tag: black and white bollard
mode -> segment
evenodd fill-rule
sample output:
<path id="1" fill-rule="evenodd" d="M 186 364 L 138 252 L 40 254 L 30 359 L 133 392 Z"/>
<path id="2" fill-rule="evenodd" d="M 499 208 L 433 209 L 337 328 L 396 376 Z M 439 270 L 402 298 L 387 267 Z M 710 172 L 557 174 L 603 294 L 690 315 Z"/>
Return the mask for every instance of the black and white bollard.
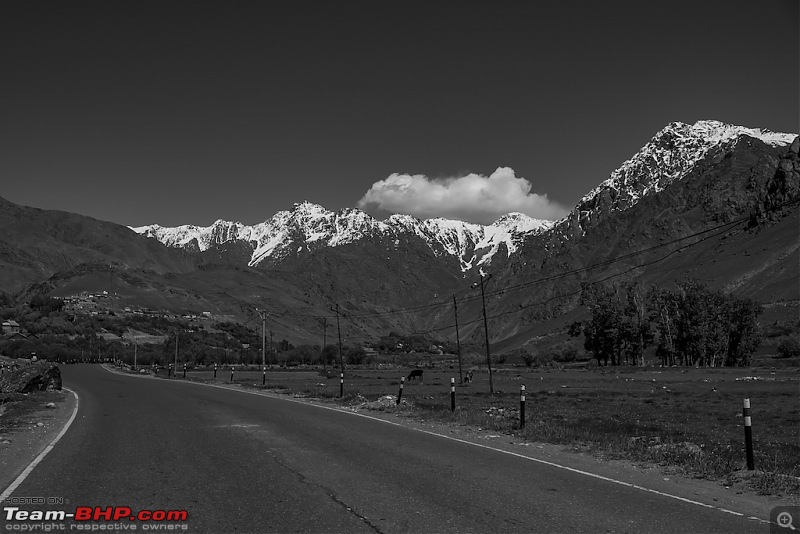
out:
<path id="1" fill-rule="evenodd" d="M 398 406 L 400 402 L 402 397 L 404 386 L 405 377 L 401 377 L 401 379 L 398 396 L 397 399 L 396 403 Z"/>
<path id="2" fill-rule="evenodd" d="M 168 378 L 172 377 L 172 363 L 170 363 L 168 367 Z"/>
<path id="3" fill-rule="evenodd" d="M 456 404 L 455 395 L 455 380 L 452 376 L 451 379 L 450 385 L 451 407 L 451 412 L 455 411 Z"/>
<path id="4" fill-rule="evenodd" d="M 266 381 L 266 367 L 263 367 L 262 370 L 262 385 L 265 385 Z"/>
<path id="5" fill-rule="evenodd" d="M 230 381 L 233 382 L 234 380 L 234 368 L 231 368 L 231 374 Z"/>
<path id="6" fill-rule="evenodd" d="M 342 371 L 340 374 L 340 398 L 343 397 L 344 385 L 344 374 Z"/>
<path id="7" fill-rule="evenodd" d="M 186 376 L 186 374 L 187 366 L 185 362 L 183 365 L 183 377 L 185 380 Z"/>
<path id="8" fill-rule="evenodd" d="M 217 365 L 215 362 L 214 367 L 214 379 L 218 378 L 217 377 Z"/>
<path id="9" fill-rule="evenodd" d="M 751 424 L 750 405 L 750 399 L 744 399 L 743 404 L 743 414 L 745 434 L 746 450 L 746 458 L 748 470 L 754 470 L 754 461 Z"/>
<path id="10" fill-rule="evenodd" d="M 525 385 L 521 385 L 520 388 L 520 428 L 524 428 L 525 424 L 525 404 L 526 400 L 525 395 Z"/>

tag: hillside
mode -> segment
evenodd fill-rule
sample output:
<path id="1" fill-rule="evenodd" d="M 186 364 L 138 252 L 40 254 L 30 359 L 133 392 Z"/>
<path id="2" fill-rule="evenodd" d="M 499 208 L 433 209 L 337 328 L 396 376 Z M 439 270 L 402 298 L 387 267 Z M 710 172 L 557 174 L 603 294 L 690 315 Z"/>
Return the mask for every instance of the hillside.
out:
<path id="1" fill-rule="evenodd" d="M 156 241 L 144 238 L 124 226 L 76 214 L 54 210 L 45 210 L 17 205 L 0 197 L 0 285 L 0 291 L 15 293 L 25 288 L 28 284 L 40 282 L 57 273 L 70 270 L 82 264 L 101 263 L 121 270 L 142 269 L 162 273 L 191 271 L 198 261 L 190 255 L 164 246 Z"/>
<path id="2" fill-rule="evenodd" d="M 219 317 L 254 322 L 256 307 L 269 313 L 271 330 L 296 342 L 319 341 L 322 317 L 332 323 L 334 305 L 339 304 L 344 338 L 352 340 L 371 339 L 392 330 L 454 338 L 453 296 L 457 297 L 462 339 L 482 341 L 481 296 L 472 286 L 481 271 L 493 274 L 487 286 L 487 305 L 492 341 L 506 348 L 522 345 L 534 337 L 565 325 L 580 314 L 580 284 L 605 280 L 667 285 L 688 275 L 733 293 L 760 299 L 776 317 L 796 304 L 798 283 L 798 200 L 800 196 L 800 169 L 797 136 L 702 121 L 693 125 L 671 123 L 579 202 L 566 218 L 555 222 L 539 221 L 513 213 L 488 226 L 438 219 L 422 220 L 398 214 L 380 222 L 357 210 L 331 212 L 311 203 L 301 203 L 255 226 L 219 221 L 209 227 L 164 228 L 154 225 L 133 229 L 75 214 L 24 207 L 0 199 L 0 291 L 28 296 L 39 293 L 58 296 L 107 290 L 126 304 L 180 312 L 208 311 Z"/>

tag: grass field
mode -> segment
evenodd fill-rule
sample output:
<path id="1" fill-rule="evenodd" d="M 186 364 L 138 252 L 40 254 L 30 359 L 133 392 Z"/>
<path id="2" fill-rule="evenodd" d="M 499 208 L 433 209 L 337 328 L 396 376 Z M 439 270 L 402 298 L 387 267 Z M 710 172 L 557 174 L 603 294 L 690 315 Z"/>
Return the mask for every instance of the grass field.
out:
<path id="1" fill-rule="evenodd" d="M 476 371 L 473 384 L 458 384 L 458 369 L 425 369 L 423 382 L 405 382 L 402 407 L 398 413 L 408 417 L 470 425 L 494 431 L 510 433 L 527 440 L 562 444 L 603 457 L 649 462 L 682 470 L 692 476 L 717 480 L 727 485 L 744 480 L 755 492 L 800 497 L 800 374 L 797 369 L 740 368 L 643 368 L 629 367 L 559 370 L 516 368 L 500 368 L 493 372 L 494 395 L 489 393 L 488 372 Z M 408 374 L 408 367 L 377 369 L 350 368 L 345 371 L 344 397 L 339 398 L 340 384 L 338 369 L 328 376 L 315 369 L 292 370 L 268 369 L 263 387 L 261 371 L 236 369 L 233 382 L 241 385 L 318 398 L 353 406 L 399 393 L 400 377 Z M 742 412 L 744 398 L 750 398 L 756 472 L 747 473 Z M 526 385 L 526 425 L 519 427 L 520 385 Z M 214 381 L 212 369 L 188 371 L 187 379 Z M 456 377 L 456 412 L 450 410 L 450 377 Z M 230 383 L 230 369 L 218 370 L 216 382 Z M 392 403 L 384 403 L 380 408 L 393 412 Z"/>

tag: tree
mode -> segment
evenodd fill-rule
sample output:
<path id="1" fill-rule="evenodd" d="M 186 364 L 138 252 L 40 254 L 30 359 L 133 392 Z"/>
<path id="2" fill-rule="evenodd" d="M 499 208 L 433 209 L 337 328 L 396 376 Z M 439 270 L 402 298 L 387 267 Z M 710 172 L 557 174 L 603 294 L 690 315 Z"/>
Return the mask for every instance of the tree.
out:
<path id="1" fill-rule="evenodd" d="M 353 365 L 360 365 L 366 362 L 366 353 L 363 348 L 359 346 L 345 348 L 345 358 L 348 364 Z"/>
<path id="2" fill-rule="evenodd" d="M 615 288 L 598 284 L 592 285 L 585 284 L 582 289 L 582 300 L 589 308 L 591 319 L 581 327 L 585 336 L 584 348 L 593 353 L 599 364 L 604 363 L 607 367 L 609 359 L 614 366 L 618 364 L 622 341 L 621 334 L 621 305 Z"/>
<path id="3" fill-rule="evenodd" d="M 655 321 L 659 339 L 657 351 L 663 365 L 701 365 L 705 366 L 734 365 L 746 365 L 760 342 L 756 319 L 761 312 L 761 305 L 752 299 L 735 297 L 718 290 L 713 290 L 693 279 L 686 279 L 678 282 L 676 291 L 652 287 L 648 295 L 651 308 L 651 318 Z"/>
<path id="4" fill-rule="evenodd" d="M 645 294 L 641 287 L 635 283 L 629 283 L 622 286 L 624 300 L 622 310 L 623 316 L 621 320 L 621 340 L 625 347 L 631 365 L 645 366 L 644 355 L 645 349 L 652 343 L 654 336 L 650 320 L 650 315 Z"/>
<path id="5" fill-rule="evenodd" d="M 332 344 L 328 344 L 323 348 L 322 353 L 323 365 L 331 365 L 338 360 L 338 347 Z"/>
<path id="6" fill-rule="evenodd" d="M 729 342 L 725 364 L 745 366 L 749 364 L 752 355 L 761 343 L 761 339 L 757 324 L 757 317 L 761 315 L 763 311 L 761 304 L 752 299 L 729 297 L 728 309 L 729 331 Z"/>
<path id="7" fill-rule="evenodd" d="M 784 358 L 800 357 L 800 340 L 795 336 L 786 336 L 777 344 L 777 352 L 779 357 Z"/>

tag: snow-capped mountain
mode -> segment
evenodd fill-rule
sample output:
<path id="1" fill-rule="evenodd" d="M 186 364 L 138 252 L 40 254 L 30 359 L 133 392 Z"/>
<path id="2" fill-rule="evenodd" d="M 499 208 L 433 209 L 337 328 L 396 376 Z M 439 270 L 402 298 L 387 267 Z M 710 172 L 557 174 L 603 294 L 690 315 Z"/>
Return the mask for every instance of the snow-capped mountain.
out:
<path id="1" fill-rule="evenodd" d="M 581 236 L 607 218 L 636 206 L 642 199 L 657 194 L 692 173 L 699 162 L 719 162 L 743 139 L 757 139 L 772 147 L 787 146 L 797 139 L 797 134 L 774 133 L 766 130 L 730 125 L 708 119 L 691 125 L 677 122 L 667 125 L 607 179 L 584 196 L 565 218 L 557 222 L 538 220 L 519 213 L 512 213 L 487 226 L 440 218 L 423 220 L 407 215 L 394 215 L 380 222 L 359 209 L 343 209 L 335 213 L 310 202 L 296 203 L 291 210 L 279 212 L 264 222 L 253 226 L 219 220 L 207 228 L 189 225 L 170 228 L 154 225 L 132 228 L 135 232 L 155 238 L 166 245 L 201 252 L 231 244 L 239 244 L 238 250 L 250 255 L 248 262 L 250 266 L 274 267 L 291 259 L 303 256 L 325 247 L 334 247 L 367 241 L 385 246 L 385 250 L 405 250 L 411 240 L 419 240 L 438 258 L 455 258 L 462 272 L 484 267 L 501 258 L 507 259 L 532 238 L 554 230 L 553 237 L 563 242 L 565 238 Z"/>
<path id="2" fill-rule="evenodd" d="M 584 231 L 589 226 L 594 225 L 613 211 L 622 211 L 633 206 L 642 198 L 659 192 L 672 183 L 685 177 L 698 162 L 713 154 L 723 154 L 744 136 L 758 139 L 771 146 L 788 146 L 797 138 L 797 134 L 775 133 L 768 130 L 731 125 L 712 120 L 703 120 L 691 125 L 675 121 L 661 130 L 633 156 L 612 173 L 610 177 L 584 196 L 566 218 L 559 222 L 559 226 L 569 225 L 574 231 L 579 227 Z"/>
<path id="3" fill-rule="evenodd" d="M 331 211 L 305 202 L 256 225 L 219 221 L 207 227 L 188 226 L 165 228 L 155 225 L 131 229 L 76 214 L 18 206 L 0 197 L 0 291 L 61 295 L 111 289 L 138 306 L 179 310 L 209 310 L 241 319 L 250 318 L 252 307 L 268 308 L 276 319 L 275 328 L 288 339 L 317 342 L 319 324 L 315 317 L 329 314 L 332 301 L 354 314 L 342 326 L 354 340 L 392 331 L 418 332 L 430 329 L 444 336 L 454 336 L 449 296 L 459 296 L 459 316 L 477 319 L 461 335 L 481 341 L 482 300 L 468 297 L 478 269 L 492 271 L 492 290 L 503 288 L 487 300 L 487 316 L 494 318 L 490 335 L 512 349 L 539 335 L 541 322 L 578 309 L 582 283 L 635 281 L 643 285 L 665 286 L 685 275 L 767 303 L 796 301 L 797 220 L 800 215 L 800 140 L 796 134 L 780 134 L 704 121 L 691 125 L 671 123 L 578 204 L 571 214 L 556 224 L 510 213 L 488 227 L 443 219 L 420 220 L 403 214 L 379 221 L 358 210 Z M 705 232 L 722 224 L 725 234 Z M 243 269 L 245 264 L 258 265 L 260 269 Z M 704 239 L 684 239 L 702 234 Z"/>
<path id="4" fill-rule="evenodd" d="M 391 246 L 398 247 L 403 240 L 420 238 L 436 256 L 452 256 L 459 259 L 462 271 L 489 264 L 503 246 L 506 257 L 516 250 L 523 236 L 544 232 L 553 226 L 554 222 L 535 219 L 520 213 L 512 213 L 487 226 L 440 218 L 423 220 L 407 215 L 394 215 L 381 222 L 357 209 L 346 209 L 333 212 L 311 202 L 295 204 L 291 210 L 279 212 L 265 222 L 251 226 L 240 223 L 219 220 L 207 227 L 188 225 L 171 228 L 154 225 L 132 228 L 136 232 L 156 239 L 168 246 L 203 252 L 211 248 L 230 242 L 246 242 L 253 250 L 249 265 L 254 266 L 267 262 L 274 264 L 305 251 L 309 252 L 322 247 L 334 247 L 367 239 L 386 241 Z"/>

